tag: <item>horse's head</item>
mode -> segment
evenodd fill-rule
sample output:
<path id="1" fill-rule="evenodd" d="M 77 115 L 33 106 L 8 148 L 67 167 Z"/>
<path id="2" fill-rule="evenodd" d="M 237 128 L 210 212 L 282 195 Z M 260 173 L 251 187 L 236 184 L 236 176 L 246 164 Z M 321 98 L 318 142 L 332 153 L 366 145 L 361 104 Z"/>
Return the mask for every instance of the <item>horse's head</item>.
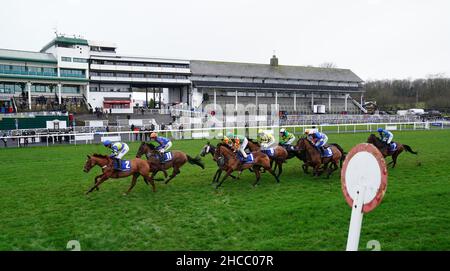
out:
<path id="1" fill-rule="evenodd" d="M 96 162 L 91 156 L 87 155 L 87 159 L 88 158 L 85 163 L 84 168 L 84 172 L 88 173 L 92 168 L 93 167 L 96 165 Z"/>
<path id="2" fill-rule="evenodd" d="M 137 152 L 136 157 L 137 158 L 139 158 L 146 153 L 147 153 L 147 147 L 145 142 L 142 142 Z"/>
<path id="3" fill-rule="evenodd" d="M 297 143 L 294 148 L 297 151 L 304 151 L 306 148 L 306 144 L 308 144 L 308 141 L 306 137 L 301 137 L 297 142 Z"/>
<path id="4" fill-rule="evenodd" d="M 371 143 L 373 144 L 378 141 L 376 140 L 378 139 L 375 134 L 372 134 L 368 137 L 367 142 L 367 143 Z"/>
<path id="5" fill-rule="evenodd" d="M 211 145 L 209 141 L 205 144 L 207 145 L 204 145 L 200 154 L 200 156 L 204 157 L 205 155 L 209 153 L 211 149 Z"/>

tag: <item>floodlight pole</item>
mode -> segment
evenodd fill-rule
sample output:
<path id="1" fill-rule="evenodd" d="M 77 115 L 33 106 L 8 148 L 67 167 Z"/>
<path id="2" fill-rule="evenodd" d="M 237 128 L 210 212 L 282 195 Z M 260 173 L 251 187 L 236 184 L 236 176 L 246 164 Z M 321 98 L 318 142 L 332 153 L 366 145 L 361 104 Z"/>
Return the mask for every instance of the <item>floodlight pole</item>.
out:
<path id="1" fill-rule="evenodd" d="M 353 201 L 351 217 L 348 236 L 346 251 L 358 251 L 358 248 L 362 223 L 363 215 L 362 208 L 364 204 L 364 200 L 366 187 L 364 186 L 359 186 L 357 190 L 356 196 Z"/>

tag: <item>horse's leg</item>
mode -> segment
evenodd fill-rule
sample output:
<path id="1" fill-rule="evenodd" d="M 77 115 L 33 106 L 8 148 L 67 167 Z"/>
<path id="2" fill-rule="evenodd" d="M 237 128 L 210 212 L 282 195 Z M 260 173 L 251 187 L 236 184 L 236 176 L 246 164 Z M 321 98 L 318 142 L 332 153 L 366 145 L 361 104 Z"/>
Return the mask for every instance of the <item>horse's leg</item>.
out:
<path id="1" fill-rule="evenodd" d="M 260 179 L 261 175 L 260 169 L 256 167 L 254 167 L 254 172 L 256 176 L 256 179 L 254 183 L 253 184 L 254 188 L 257 185 Z"/>
<path id="2" fill-rule="evenodd" d="M 227 177 L 231 174 L 233 170 L 232 169 L 228 169 L 226 172 L 226 174 L 220 182 L 221 183 L 219 183 L 216 185 L 216 189 L 218 189 L 222 184 Z"/>
<path id="3" fill-rule="evenodd" d="M 149 184 L 149 182 L 152 186 L 152 191 L 155 192 L 156 192 L 156 188 L 155 183 L 152 177 L 148 176 L 148 174 L 146 175 L 141 174 L 143 177 L 146 183 Z"/>
<path id="4" fill-rule="evenodd" d="M 109 176 L 105 176 L 105 174 L 102 175 L 102 176 L 91 189 L 86 192 L 86 195 L 93 191 L 94 189 L 98 188 L 99 185 L 109 178 Z"/>
<path id="5" fill-rule="evenodd" d="M 278 184 L 280 181 L 278 177 L 275 173 L 270 167 L 270 164 L 262 167 L 266 169 L 265 170 L 269 172 L 272 176 L 274 176 Z"/>
<path id="6" fill-rule="evenodd" d="M 97 182 L 98 178 L 102 177 L 104 174 L 101 174 L 97 176 L 94 178 L 94 186 Z M 96 187 L 96 191 L 99 191 L 99 189 L 100 188 Z"/>
<path id="7" fill-rule="evenodd" d="M 281 161 L 277 161 L 276 166 L 275 164 L 275 168 L 277 167 L 277 164 L 279 169 L 278 172 L 277 177 L 279 177 L 281 175 L 282 171 L 282 166 L 283 162 Z M 273 170 L 275 171 L 275 169 Z"/>
<path id="8" fill-rule="evenodd" d="M 179 168 L 175 167 L 174 166 L 172 174 L 170 175 L 169 179 L 166 180 L 165 183 L 166 184 L 178 174 L 180 173 L 180 172 Z"/>
<path id="9" fill-rule="evenodd" d="M 129 189 L 128 188 L 127 192 L 124 193 L 124 195 L 128 195 L 135 185 L 136 185 L 137 179 L 140 174 L 138 173 L 134 173 L 132 179 Z M 145 177 L 144 178 L 145 180 Z"/>
<path id="10" fill-rule="evenodd" d="M 400 152 L 395 152 L 392 156 L 392 165 L 393 163 L 392 168 L 393 168 L 395 167 L 397 160 L 398 155 L 399 157 Z"/>
<path id="11" fill-rule="evenodd" d="M 215 173 L 215 175 L 214 175 L 212 183 L 213 183 L 217 182 L 220 177 L 222 171 L 219 167 Z"/>

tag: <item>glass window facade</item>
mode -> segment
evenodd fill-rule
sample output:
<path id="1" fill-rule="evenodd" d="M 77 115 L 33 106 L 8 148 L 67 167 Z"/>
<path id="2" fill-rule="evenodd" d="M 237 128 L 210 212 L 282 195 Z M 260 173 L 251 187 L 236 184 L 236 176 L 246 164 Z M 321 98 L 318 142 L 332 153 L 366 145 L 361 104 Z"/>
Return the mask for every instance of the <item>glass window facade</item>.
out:
<path id="1" fill-rule="evenodd" d="M 81 78 L 85 78 L 85 72 L 84 70 L 74 69 L 61 69 L 60 72 L 60 76 L 63 77 L 70 77 Z"/>
<path id="2" fill-rule="evenodd" d="M 44 67 L 31 66 L 27 66 L 23 65 L 24 66 L 16 65 L 10 65 L 0 64 L 0 74 L 9 74 L 37 76 L 53 76 L 53 77 L 57 76 L 57 73 L 56 68 Z"/>
<path id="3" fill-rule="evenodd" d="M 80 88 L 79 86 L 63 85 L 61 88 L 61 92 L 64 93 L 80 93 Z"/>
<path id="4" fill-rule="evenodd" d="M 70 57 L 61 57 L 61 61 L 68 62 L 72 62 L 72 58 Z"/>
<path id="5" fill-rule="evenodd" d="M 88 60 L 87 59 L 79 58 L 73 58 L 73 62 L 82 63 L 88 63 Z"/>
<path id="6" fill-rule="evenodd" d="M 0 82 L 0 93 L 12 94 L 17 93 L 21 93 L 22 91 L 21 85 L 17 83 L 4 82 Z"/>

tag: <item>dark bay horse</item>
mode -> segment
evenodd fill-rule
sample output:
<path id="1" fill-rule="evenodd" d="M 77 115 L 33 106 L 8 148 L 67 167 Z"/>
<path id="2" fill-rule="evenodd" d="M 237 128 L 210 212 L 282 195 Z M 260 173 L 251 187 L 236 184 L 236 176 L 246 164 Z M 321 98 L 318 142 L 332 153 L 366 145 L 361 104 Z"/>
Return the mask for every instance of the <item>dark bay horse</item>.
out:
<path id="1" fill-rule="evenodd" d="M 165 182 L 166 184 L 178 174 L 180 173 L 180 168 L 187 162 L 198 166 L 204 169 L 204 165 L 200 158 L 201 157 L 197 157 L 193 158 L 183 152 L 179 151 L 172 151 L 172 160 L 171 160 L 162 164 L 157 156 L 159 152 L 153 144 L 142 142 L 136 155 L 137 159 L 138 158 L 145 154 L 147 158 L 147 161 L 150 166 L 152 174 L 151 179 L 155 176 L 158 171 L 163 171 L 165 174 L 166 179 Z M 165 171 L 171 168 L 173 168 L 172 174 L 167 178 L 167 174 Z"/>
<path id="2" fill-rule="evenodd" d="M 102 173 L 94 178 L 94 186 L 85 194 L 88 194 L 95 189 L 99 190 L 98 189 L 99 185 L 105 181 L 110 178 L 123 178 L 128 176 L 133 175 L 131 184 L 128 190 L 125 195 L 129 193 L 135 185 L 139 175 L 143 176 L 144 180 L 147 184 L 151 183 L 153 192 L 155 192 L 156 188 L 153 180 L 149 176 L 150 171 L 150 167 L 148 163 L 144 160 L 137 158 L 130 161 L 130 165 L 131 169 L 128 171 L 118 171 L 114 170 L 113 165 L 113 160 L 109 156 L 98 154 L 94 154 L 91 156 L 87 156 L 88 158 L 85 164 L 84 168 L 84 172 L 89 172 L 93 167 L 97 165 L 102 168 Z"/>
<path id="3" fill-rule="evenodd" d="M 252 163 L 246 163 L 242 164 L 233 149 L 227 145 L 222 143 L 219 143 L 216 148 L 214 157 L 215 159 L 223 170 L 226 171 L 226 175 L 222 179 L 218 185 L 217 183 L 216 189 L 221 186 L 225 179 L 230 176 L 233 171 L 238 171 L 242 172 L 243 170 L 252 168 L 256 176 L 256 180 L 253 184 L 254 187 L 259 181 L 261 175 L 260 172 L 260 168 L 263 168 L 275 177 L 277 183 L 279 183 L 279 179 L 270 166 L 270 161 L 269 157 L 265 154 L 261 152 L 252 152 L 254 160 Z"/>
<path id="4" fill-rule="evenodd" d="M 278 166 L 278 171 L 277 175 L 279 178 L 280 174 L 281 176 L 283 163 L 287 160 L 288 155 L 288 151 L 284 148 L 281 146 L 276 146 L 272 149 L 274 149 L 274 155 L 271 157 L 269 156 L 271 168 L 273 163 L 275 163 L 275 165 L 274 169 L 275 173 Z M 261 151 L 261 147 L 260 143 L 257 142 L 250 139 L 248 139 L 248 145 L 247 145 L 251 152 Z"/>
<path id="5" fill-rule="evenodd" d="M 298 140 L 296 147 L 297 150 L 301 151 L 305 150 L 307 154 L 307 164 L 313 167 L 313 176 L 318 176 L 324 171 L 328 169 L 327 176 L 328 179 L 331 173 L 338 169 L 338 162 L 342 163 L 343 159 L 345 156 L 341 150 L 334 144 L 330 144 L 329 146 L 332 150 L 333 154 L 330 158 L 322 157 L 321 156 L 320 152 L 307 138 L 303 137 Z M 328 168 L 328 163 L 331 163 L 330 168 Z M 322 164 L 324 168 L 320 169 L 320 167 Z"/>
<path id="6" fill-rule="evenodd" d="M 205 157 L 207 154 L 211 154 L 213 160 L 217 163 L 218 167 L 218 168 L 213 178 L 212 184 L 213 183 L 218 182 L 219 179 L 221 175 L 224 170 L 217 162 L 214 157 L 215 152 L 216 148 L 215 146 L 211 145 L 212 144 L 208 141 L 202 148 L 200 155 L 201 157 Z M 236 177 L 235 176 L 231 174 L 230 177 L 234 179 L 236 179 Z"/>
<path id="7" fill-rule="evenodd" d="M 383 157 L 392 156 L 392 160 L 388 165 L 392 164 L 392 168 L 394 168 L 396 164 L 398 156 L 404 151 L 409 152 L 416 155 L 419 153 L 414 151 L 413 151 L 411 147 L 407 145 L 403 144 L 397 143 L 397 149 L 393 152 L 388 150 L 388 146 L 378 138 L 375 134 L 371 134 L 368 138 L 367 143 L 370 143 L 376 146 L 380 151 L 383 155 Z"/>

